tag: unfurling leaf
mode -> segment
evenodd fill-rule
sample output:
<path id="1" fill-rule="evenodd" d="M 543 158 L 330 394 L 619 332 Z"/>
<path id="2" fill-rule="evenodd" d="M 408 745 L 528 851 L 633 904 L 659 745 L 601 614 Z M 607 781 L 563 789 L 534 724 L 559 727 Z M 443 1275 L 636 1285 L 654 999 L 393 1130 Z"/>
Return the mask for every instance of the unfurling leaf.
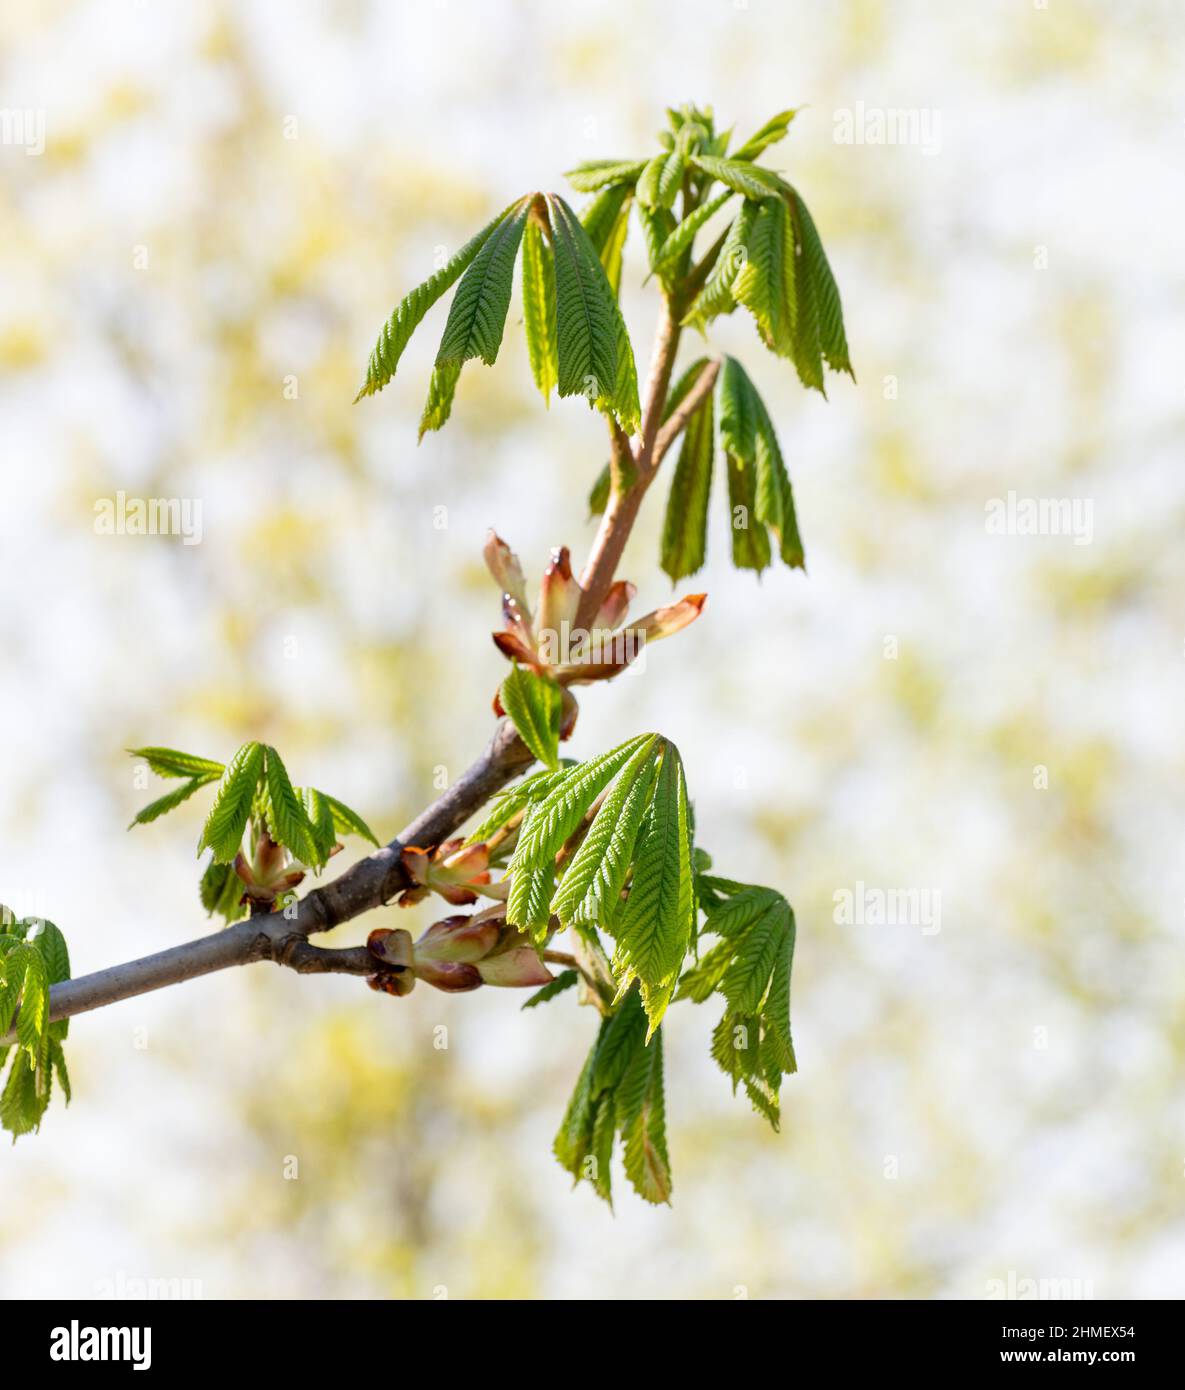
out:
<path id="1" fill-rule="evenodd" d="M 501 703 L 527 747 L 538 760 L 551 770 L 558 768 L 558 749 L 563 697 L 562 689 L 553 681 L 526 668 L 515 665 L 499 689 Z"/>
<path id="2" fill-rule="evenodd" d="M 198 845 L 198 855 L 207 847 L 211 848 L 216 861 L 226 863 L 232 862 L 240 847 L 244 830 L 250 816 L 255 793 L 264 773 L 265 758 L 263 745 L 250 741 L 242 746 L 225 769 Z"/>

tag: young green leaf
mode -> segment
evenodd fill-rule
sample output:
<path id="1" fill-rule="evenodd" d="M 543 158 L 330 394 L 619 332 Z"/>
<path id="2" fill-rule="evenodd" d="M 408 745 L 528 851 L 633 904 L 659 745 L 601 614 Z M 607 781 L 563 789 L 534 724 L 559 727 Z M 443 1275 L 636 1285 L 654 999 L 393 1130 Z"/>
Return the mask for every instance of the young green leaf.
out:
<path id="1" fill-rule="evenodd" d="M 608 752 L 569 769 L 543 797 L 533 805 L 523 825 L 510 867 L 511 874 L 525 868 L 550 867 L 562 844 L 577 828 L 591 804 L 640 746 L 653 738 L 649 733 L 629 740 Z M 508 922 L 519 925 L 514 916 L 508 913 Z"/>
<path id="2" fill-rule="evenodd" d="M 636 197 L 639 204 L 650 209 L 663 208 L 670 209 L 673 205 L 681 187 L 685 165 L 685 156 L 682 147 L 676 146 L 647 162 L 637 180 Z"/>
<path id="3" fill-rule="evenodd" d="M 703 172 L 749 199 L 761 200 L 775 193 L 784 193 L 788 186 L 776 173 L 736 157 L 723 158 L 702 154 L 693 157 L 692 163 Z"/>
<path id="4" fill-rule="evenodd" d="M 320 794 L 329 807 L 332 814 L 335 827 L 339 834 L 357 834 L 379 848 L 380 842 L 373 831 L 360 815 L 338 799 L 321 792 Z"/>
<path id="5" fill-rule="evenodd" d="M 617 931 L 616 969 L 623 978 L 638 977 L 651 1032 L 658 1026 L 672 994 L 694 930 L 695 905 L 691 870 L 687 796 L 681 760 L 675 747 L 667 741 L 653 797 L 640 834 L 629 895 Z"/>
<path id="6" fill-rule="evenodd" d="M 758 131 L 733 153 L 732 160 L 754 160 L 768 147 L 784 138 L 790 124 L 801 108 L 794 108 L 778 113 L 760 127 Z"/>
<path id="7" fill-rule="evenodd" d="M 298 861 L 304 864 L 319 867 L 324 864 L 304 803 L 296 793 L 283 762 L 274 747 L 267 745 L 265 774 L 268 797 L 268 823 L 273 839 L 288 849 Z"/>
<path id="8" fill-rule="evenodd" d="M 558 769 L 558 748 L 563 696 L 561 688 L 552 680 L 516 664 L 503 682 L 500 691 L 501 703 L 527 747 L 538 760 L 551 770 Z"/>
<path id="9" fill-rule="evenodd" d="M 732 190 L 727 190 L 697 208 L 679 223 L 665 240 L 653 260 L 651 266 L 652 271 L 659 272 L 674 266 L 680 258 L 691 246 L 697 233 L 712 216 L 717 212 L 734 196 Z"/>
<path id="10" fill-rule="evenodd" d="M 224 769 L 221 763 L 176 750 L 159 747 L 146 747 L 127 750 L 132 756 L 144 759 L 152 771 L 163 778 L 211 778 L 221 776 Z"/>
<path id="11" fill-rule="evenodd" d="M 418 440 L 421 441 L 426 433 L 440 430 L 450 417 L 456 389 L 463 365 L 461 361 L 451 361 L 434 367 L 430 379 L 428 395 L 419 425 Z"/>
<path id="12" fill-rule="evenodd" d="M 708 323 L 717 316 L 730 314 L 737 305 L 731 288 L 743 268 L 748 254 L 746 247 L 749 233 L 756 216 L 756 206 L 747 199 L 742 205 L 731 225 L 702 288 L 681 321 L 704 331 Z"/>
<path id="13" fill-rule="evenodd" d="M 142 808 L 129 824 L 128 829 L 140 824 L 148 824 L 182 804 L 202 788 L 219 778 L 221 772 L 212 772 L 205 775 L 194 777 Z"/>
<path id="14" fill-rule="evenodd" d="M 477 357 L 490 366 L 496 361 L 502 339 L 513 286 L 513 270 L 530 205 L 525 198 L 519 202 L 491 233 L 462 277 L 452 302 L 436 360 L 436 366 L 464 361 Z"/>
<path id="15" fill-rule="evenodd" d="M 558 386 L 559 396 L 583 394 L 592 402 L 615 391 L 618 378 L 618 309 L 603 269 L 589 238 L 570 207 L 556 195 L 548 195 L 556 278 Z"/>
<path id="16" fill-rule="evenodd" d="M 813 219 L 801 197 L 795 192 L 791 201 L 801 253 L 798 259 L 803 268 L 803 277 L 811 286 L 813 306 L 818 320 L 818 341 L 824 357 L 833 370 L 846 372 L 854 379 L 844 327 L 840 296 Z"/>
<path id="17" fill-rule="evenodd" d="M 590 193 L 612 185 L 623 184 L 632 185 L 646 166 L 647 161 L 628 161 L 608 159 L 586 161 L 567 172 L 564 176 L 578 192 Z"/>
<path id="18" fill-rule="evenodd" d="M 671 1172 L 666 1140 L 662 1032 L 659 1028 L 648 1045 L 636 1053 L 632 1065 L 615 1094 L 615 1107 L 618 1111 L 624 1144 L 624 1163 L 627 1176 L 640 1196 L 652 1204 L 669 1203 L 672 1190 Z"/>
<path id="19" fill-rule="evenodd" d="M 616 916 L 641 822 L 651 793 L 659 750 L 656 736 L 643 743 L 624 766 L 597 813 L 581 845 L 566 868 L 550 909 L 566 924 L 611 925 Z"/>
<path id="20" fill-rule="evenodd" d="M 619 294 L 623 252 L 628 233 L 630 203 L 633 197 L 630 185 L 620 184 L 605 188 L 580 214 L 580 219 L 599 258 L 614 297 Z"/>
<path id="21" fill-rule="evenodd" d="M 688 421 L 684 433 L 667 503 L 661 546 L 661 566 L 673 582 L 697 572 L 705 563 L 708 507 L 711 486 L 715 444 L 713 398 L 710 393 Z"/>
<path id="22" fill-rule="evenodd" d="M 728 453 L 726 457 L 729 498 L 733 564 L 739 569 L 751 569 L 760 573 L 772 562 L 768 535 L 765 526 L 756 518 L 755 491 L 755 464 L 746 464 L 734 454 Z"/>
<path id="23" fill-rule="evenodd" d="M 198 845 L 198 855 L 207 847 L 211 848 L 217 862 L 231 863 L 239 851 L 244 830 L 251 811 L 257 787 L 264 775 L 264 747 L 254 741 L 242 745 L 225 769 Z"/>
<path id="24" fill-rule="evenodd" d="M 385 325 L 371 354 L 365 380 L 354 400 L 374 394 L 382 389 L 394 375 L 400 358 L 413 333 L 429 310 L 470 266 L 491 236 L 507 217 L 520 207 L 520 202 L 515 202 L 505 209 L 470 240 L 447 264 L 405 297 L 396 308 Z"/>
<path id="25" fill-rule="evenodd" d="M 246 915 L 247 907 L 243 903 L 244 885 L 232 865 L 211 860 L 204 872 L 199 886 L 200 900 L 209 917 L 218 912 L 230 924 Z"/>
<path id="26" fill-rule="evenodd" d="M 546 401 L 558 383 L 558 368 L 556 338 L 556 297 L 553 253 L 546 243 L 537 221 L 533 217 L 528 220 L 524 233 L 521 273 L 525 331 L 530 364 L 534 381 Z"/>
<path id="27" fill-rule="evenodd" d="M 550 1000 L 578 983 L 581 977 L 576 969 L 568 969 L 556 975 L 554 979 L 535 993 L 521 1006 L 522 1010 L 532 1008 Z"/>
<path id="28" fill-rule="evenodd" d="M 793 272 L 793 252 L 788 255 L 787 244 L 793 237 L 787 203 L 782 196 L 764 198 L 758 205 L 758 212 L 749 234 L 746 263 L 732 286 L 733 298 L 752 312 L 762 340 L 771 351 L 787 357 L 793 357 L 797 296 Z"/>
<path id="29" fill-rule="evenodd" d="M 305 787 L 300 793 L 307 819 L 311 828 L 319 863 L 323 864 L 327 862 L 337 843 L 336 828 L 332 809 L 324 795 L 315 788 Z"/>

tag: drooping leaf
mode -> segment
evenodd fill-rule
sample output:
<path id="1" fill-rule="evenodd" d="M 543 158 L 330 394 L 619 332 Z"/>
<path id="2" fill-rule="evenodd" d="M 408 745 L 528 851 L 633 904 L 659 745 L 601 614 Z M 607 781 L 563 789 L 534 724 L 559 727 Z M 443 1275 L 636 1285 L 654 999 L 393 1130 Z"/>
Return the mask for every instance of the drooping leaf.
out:
<path id="1" fill-rule="evenodd" d="M 847 372 L 854 379 L 845 332 L 839 291 L 810 213 L 800 196 L 796 192 L 791 200 L 801 253 L 797 259 L 803 264 L 803 277 L 811 284 L 813 305 L 818 321 L 818 339 L 822 353 L 833 370 Z"/>
<path id="2" fill-rule="evenodd" d="M 599 258 L 614 297 L 619 296 L 623 252 L 628 233 L 630 204 L 632 199 L 632 190 L 628 184 L 618 184 L 605 189 L 581 212 L 580 219 Z"/>
<path id="3" fill-rule="evenodd" d="M 670 1165 L 666 1141 L 662 1030 L 658 1029 L 647 1046 L 637 1052 L 630 1070 L 624 1078 L 615 1096 L 615 1109 L 625 1112 L 623 1117 L 619 1116 L 624 1144 L 624 1163 L 627 1176 L 640 1196 L 652 1204 L 669 1203 L 672 1189 Z"/>
<path id="4" fill-rule="evenodd" d="M 636 975 L 641 985 L 642 1001 L 650 1021 L 651 1034 L 658 1025 L 670 999 L 693 935 L 695 906 L 691 869 L 687 795 L 682 765 L 677 750 L 669 742 L 665 744 L 656 786 L 640 833 L 629 896 L 618 925 L 615 967 L 625 981 Z"/>
<path id="5" fill-rule="evenodd" d="M 532 376 L 546 402 L 558 382 L 558 366 L 556 340 L 556 294 L 553 254 L 533 216 L 528 221 L 524 234 L 521 273 L 525 331 Z"/>
<path id="6" fill-rule="evenodd" d="M 371 395 L 381 390 L 394 375 L 400 358 L 413 333 L 428 311 L 471 265 L 493 233 L 521 204 L 516 201 L 500 213 L 439 270 L 406 296 L 396 308 L 381 332 L 369 360 L 366 376 L 355 400 Z"/>
<path id="7" fill-rule="evenodd" d="M 552 680 L 516 664 L 503 682 L 499 693 L 502 705 L 524 742 L 533 755 L 549 769 L 556 770 L 558 766 L 558 749 L 563 697 L 561 688 Z"/>
<path id="8" fill-rule="evenodd" d="M 709 392 L 686 425 L 667 503 L 661 545 L 661 566 L 673 582 L 697 572 L 705 563 L 708 507 L 711 486 L 715 444 L 713 397 Z"/>
<path id="9" fill-rule="evenodd" d="M 713 318 L 732 312 L 736 304 L 731 288 L 743 268 L 747 254 L 746 245 L 750 229 L 757 215 L 755 205 L 747 199 L 741 206 L 729 229 L 701 290 L 683 317 L 682 324 L 696 327 L 702 332 Z"/>
<path id="10" fill-rule="evenodd" d="M 250 814 L 257 787 L 263 775 L 265 759 L 263 745 L 250 741 L 242 746 L 225 769 L 198 845 L 198 855 L 207 847 L 211 848 L 217 862 L 230 863 L 239 851 L 243 833 Z"/>
<path id="11" fill-rule="evenodd" d="M 793 269 L 793 255 L 787 255 L 787 241 L 793 239 L 787 202 L 782 196 L 761 199 L 746 245 L 747 254 L 744 266 L 731 288 L 736 301 L 750 309 L 764 343 L 772 351 L 786 357 L 793 357 L 797 298 L 794 275 L 787 276 L 787 271 Z"/>
<path id="12" fill-rule="evenodd" d="M 760 572 L 769 566 L 771 559 L 769 539 L 766 527 L 756 518 L 755 491 L 755 463 L 745 463 L 732 453 L 727 453 L 726 460 L 728 484 L 733 563 L 739 569 L 749 569 Z"/>
<path id="13" fill-rule="evenodd" d="M 583 394 L 593 403 L 606 394 L 615 394 L 618 377 L 618 307 L 590 239 L 569 206 L 560 198 L 548 194 L 556 277 L 558 386 L 560 396 Z"/>
<path id="14" fill-rule="evenodd" d="M 436 359 L 436 366 L 479 358 L 488 365 L 495 363 L 501 343 L 512 291 L 514 266 L 530 206 L 529 199 L 520 201 L 494 229 L 462 277 L 450 307 L 447 321 Z"/>
<path id="15" fill-rule="evenodd" d="M 451 361 L 434 366 L 430 379 L 428 394 L 418 428 L 418 440 L 422 441 L 426 433 L 440 430 L 450 417 L 456 389 L 463 365 L 461 361 Z"/>
<path id="16" fill-rule="evenodd" d="M 201 903 L 209 917 L 217 913 L 225 918 L 228 924 L 240 919 L 247 914 L 247 906 L 243 904 L 244 884 L 231 864 L 211 860 L 203 874 L 199 887 Z"/>

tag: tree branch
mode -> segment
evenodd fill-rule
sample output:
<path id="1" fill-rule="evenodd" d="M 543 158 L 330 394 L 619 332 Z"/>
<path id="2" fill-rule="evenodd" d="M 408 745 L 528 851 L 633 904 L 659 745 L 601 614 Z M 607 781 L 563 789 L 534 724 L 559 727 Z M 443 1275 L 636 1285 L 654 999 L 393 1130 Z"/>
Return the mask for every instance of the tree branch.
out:
<path id="1" fill-rule="evenodd" d="M 229 967 L 267 959 L 302 973 L 374 974 L 375 964 L 364 947 L 329 949 L 313 946 L 307 938 L 383 905 L 411 882 L 400 859 L 403 847 L 433 847 L 450 836 L 497 791 L 534 761 L 509 721 L 502 720 L 483 756 L 386 846 L 358 862 L 337 879 L 314 890 L 284 910 L 252 916 L 221 931 L 127 963 L 54 985 L 50 993 L 50 1019 L 60 1020 Z M 681 332 L 674 303 L 664 295 L 645 387 L 640 431 L 633 448 L 616 421 L 611 425 L 613 456 L 611 495 L 579 583 L 584 591 L 574 626 L 588 627 L 610 588 L 643 497 L 663 457 L 715 382 L 720 363 L 710 363 L 679 407 L 664 424 L 662 418 Z M 15 1038 L 12 1030 L 0 1045 Z"/>
<path id="2" fill-rule="evenodd" d="M 376 965 L 363 947 L 329 950 L 311 945 L 306 938 L 384 904 L 410 882 L 400 858 L 404 846 L 430 847 L 449 837 L 499 789 L 534 761 L 508 719 L 500 722 L 485 753 L 444 793 L 383 848 L 361 860 L 334 881 L 315 889 L 285 911 L 250 917 L 223 930 L 148 956 L 52 986 L 50 993 L 50 1019 L 59 1020 L 219 970 L 256 961 L 270 960 L 303 973 L 374 974 Z M 16 1036 L 13 1031 L 0 1045 Z"/>

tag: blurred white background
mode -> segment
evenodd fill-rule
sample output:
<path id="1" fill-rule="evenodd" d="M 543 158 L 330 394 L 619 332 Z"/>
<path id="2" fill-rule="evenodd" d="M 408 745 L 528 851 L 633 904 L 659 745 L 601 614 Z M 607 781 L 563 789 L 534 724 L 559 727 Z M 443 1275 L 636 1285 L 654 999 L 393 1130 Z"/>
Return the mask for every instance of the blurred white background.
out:
<path id="1" fill-rule="evenodd" d="M 277 743 L 299 780 L 330 788 L 389 836 L 477 753 L 490 731 L 498 598 L 479 561 L 486 526 L 497 526 L 536 576 L 550 545 L 588 546 L 585 494 L 605 458 L 602 422 L 577 401 L 539 408 L 513 306 L 500 362 L 464 374 L 452 422 L 417 448 L 414 433 L 444 312 L 437 309 L 380 398 L 350 405 L 376 331 L 396 301 L 500 207 L 586 157 L 647 153 L 668 104 L 707 103 L 743 137 L 783 106 L 810 104 L 765 162 L 788 173 L 811 205 L 840 284 L 859 386 L 834 377 L 827 403 L 761 350 L 748 317 L 724 321 L 712 341 L 746 361 L 773 412 L 795 488 L 810 573 L 733 571 L 718 501 L 700 623 L 650 654 L 647 674 L 587 692 L 573 754 L 650 727 L 675 739 L 687 763 L 701 837 L 725 873 L 778 885 L 798 910 L 793 1022 L 801 1072 L 783 1086 L 783 1134 L 773 1137 L 714 1069 L 707 1046 L 717 1007 L 675 1009 L 666 1032 L 674 1207 L 649 1209 L 619 1180 L 615 1214 L 569 1182 L 548 1151 L 594 1025 L 567 997 L 524 1016 L 512 992 L 384 998 L 348 978 L 306 979 L 264 965 L 214 976 L 78 1019 L 70 1038 L 75 1100 L 8 1153 L 0 1294 L 89 1296 L 131 1279 L 183 1279 L 204 1296 L 625 1297 L 985 1297 L 996 1279 L 1073 1280 L 1097 1297 L 1185 1295 L 1185 969 L 1180 832 L 1185 605 L 1182 367 L 1183 17 L 1169 0 L 923 3 L 381 3 L 153 5 L 48 2 L 0 8 L 0 108 L 44 113 L 44 149 L 0 144 L 0 414 L 3 452 L 0 899 L 63 927 L 80 974 L 209 930 L 195 896 L 201 805 L 129 835 L 123 829 L 144 800 L 125 747 L 164 742 L 222 760 L 249 736 Z M 201 499 L 203 539 L 95 535 L 94 503 L 116 493 Z M 836 925 L 833 895 L 858 885 L 940 890 L 941 928 Z M 989 534 L 984 508 L 1009 494 L 1091 501 L 1092 538 Z M 837 120 L 860 105 L 932 113 L 929 145 L 837 144 Z M 642 612 L 665 600 L 655 495 L 625 557 Z M 625 308 L 640 358 L 655 314 L 636 228 L 627 247 Z M 360 940 L 375 916 L 337 934 Z"/>

